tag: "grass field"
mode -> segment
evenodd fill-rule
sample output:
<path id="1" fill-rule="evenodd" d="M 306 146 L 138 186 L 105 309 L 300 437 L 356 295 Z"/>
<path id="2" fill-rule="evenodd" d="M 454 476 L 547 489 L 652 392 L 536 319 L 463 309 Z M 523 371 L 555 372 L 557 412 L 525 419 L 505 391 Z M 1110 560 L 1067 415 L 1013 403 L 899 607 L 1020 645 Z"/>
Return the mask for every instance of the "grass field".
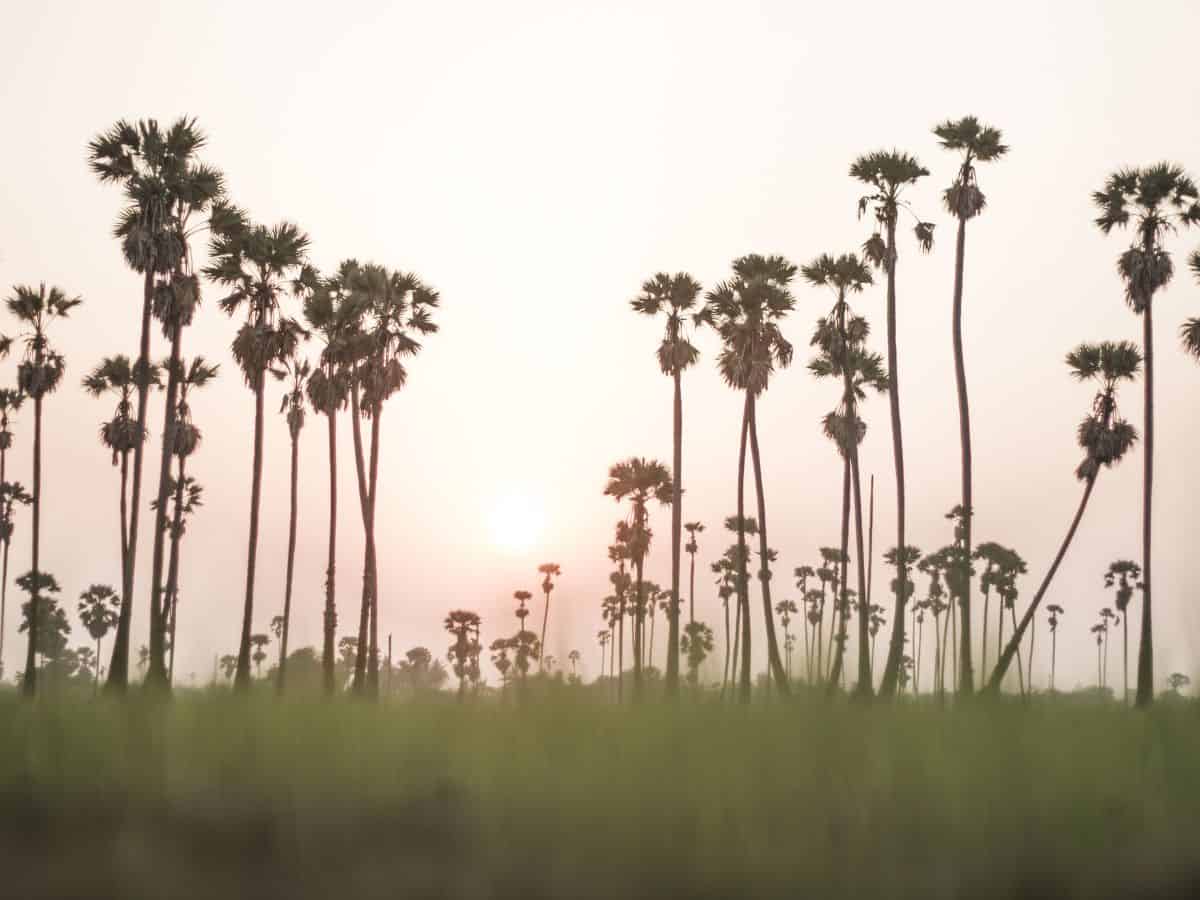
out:
<path id="1" fill-rule="evenodd" d="M 430 701 L 402 704 L 236 699 L 224 693 L 180 692 L 171 704 L 0 699 L 0 892 L 11 897 L 215 898 L 500 897 L 983 897 L 1200 896 L 1200 710 L 1194 702 L 1164 703 L 1148 714 L 1068 698 L 947 710 L 931 704 L 862 708 L 802 698 L 787 705 L 616 708 L 566 693 L 526 703 Z"/>

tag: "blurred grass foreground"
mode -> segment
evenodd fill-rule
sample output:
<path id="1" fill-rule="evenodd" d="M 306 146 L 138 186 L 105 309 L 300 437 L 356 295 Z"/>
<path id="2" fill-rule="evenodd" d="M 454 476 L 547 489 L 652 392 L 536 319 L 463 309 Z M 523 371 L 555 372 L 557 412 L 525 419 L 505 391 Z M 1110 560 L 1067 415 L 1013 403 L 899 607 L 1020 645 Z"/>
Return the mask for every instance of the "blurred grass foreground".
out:
<path id="1" fill-rule="evenodd" d="M 0 698 L 1 892 L 5 897 L 205 898 L 540 897 L 1200 897 L 1200 710 L 1194 702 L 1165 703 L 1148 713 L 1066 698 L 942 708 L 931 702 L 865 708 L 813 698 L 741 708 L 711 704 L 612 706 L 569 693 L 529 697 L 527 703 L 428 701 L 374 704 L 234 697 L 220 692 L 179 691 L 171 703 Z"/>

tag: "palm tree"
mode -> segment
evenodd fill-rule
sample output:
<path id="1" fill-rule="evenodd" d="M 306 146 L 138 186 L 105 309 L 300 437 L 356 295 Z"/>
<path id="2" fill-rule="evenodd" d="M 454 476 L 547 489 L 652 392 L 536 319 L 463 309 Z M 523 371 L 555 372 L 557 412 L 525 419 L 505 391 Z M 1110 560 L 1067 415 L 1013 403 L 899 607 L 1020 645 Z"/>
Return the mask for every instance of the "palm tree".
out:
<path id="1" fill-rule="evenodd" d="M 766 569 L 768 538 L 761 459 L 757 434 L 756 407 L 758 398 L 767 390 L 773 370 L 791 365 L 793 348 L 780 331 L 780 322 L 796 304 L 789 287 L 797 268 L 783 257 L 752 254 L 733 260 L 733 278 L 720 283 L 706 295 L 706 303 L 697 320 L 714 326 L 723 342 L 717 365 L 727 385 L 745 394 L 739 453 L 737 492 L 737 520 L 744 519 L 744 477 L 747 437 L 749 442 L 754 475 L 761 560 L 764 567 L 760 573 L 769 671 L 783 694 L 790 694 L 775 634 L 769 579 Z M 739 526 L 739 605 L 742 615 L 742 657 L 739 697 L 744 704 L 750 701 L 751 677 L 748 577 L 745 568 L 745 529 Z"/>
<path id="2" fill-rule="evenodd" d="M 1078 427 L 1077 442 L 1086 455 L 1074 474 L 1085 484 L 1080 503 L 1059 549 L 1031 602 L 989 678 L 987 689 L 993 692 L 997 690 L 1038 607 L 1062 561 L 1081 521 L 1101 469 L 1111 467 L 1120 461 L 1137 440 L 1137 430 L 1117 414 L 1116 392 L 1120 382 L 1135 380 L 1143 359 L 1137 347 L 1128 341 L 1106 342 L 1098 344 L 1081 344 L 1067 355 L 1066 361 L 1073 377 L 1080 381 L 1100 381 L 1100 387 L 1093 401 L 1091 410 Z"/>
<path id="3" fill-rule="evenodd" d="M 1063 607 L 1057 604 L 1050 604 L 1047 606 L 1048 618 L 1048 624 L 1050 631 L 1052 644 L 1050 678 L 1049 687 L 1050 692 L 1054 692 L 1055 688 L 1056 650 L 1056 634 L 1060 616 L 1064 613 Z"/>
<path id="4" fill-rule="evenodd" d="M 685 315 L 695 307 L 702 286 L 692 276 L 681 272 L 673 276 L 661 272 L 643 283 L 641 293 L 630 303 L 635 312 L 651 316 L 666 312 L 665 332 L 657 352 L 661 372 L 672 377 L 674 389 L 673 422 L 673 469 L 671 602 L 665 687 L 668 698 L 678 696 L 679 627 L 678 614 L 680 602 L 680 549 L 682 526 L 682 400 L 681 377 L 683 370 L 695 364 L 698 358 L 698 351 L 688 340 Z"/>
<path id="5" fill-rule="evenodd" d="M 903 447 L 898 380 L 897 320 L 896 307 L 896 263 L 898 258 L 896 232 L 901 210 L 912 212 L 911 207 L 902 198 L 903 191 L 929 173 L 914 157 L 894 150 L 874 152 L 857 158 L 851 166 L 850 175 L 869 187 L 873 192 L 859 199 L 859 216 L 871 209 L 875 220 L 875 231 L 863 247 L 864 256 L 875 267 L 884 269 L 887 279 L 887 366 L 890 377 L 890 408 L 894 465 L 897 488 L 897 546 L 905 546 L 906 506 Z M 880 686 L 880 695 L 890 697 L 896 692 L 901 660 L 904 655 L 904 598 L 898 595 L 887 659 Z M 917 219 L 914 231 L 921 250 L 928 253 L 932 247 L 934 225 Z M 908 582 L 907 559 L 903 553 L 896 558 L 898 583 Z"/>
<path id="6" fill-rule="evenodd" d="M 785 599 L 778 602 L 775 606 L 775 612 L 780 615 L 785 638 L 785 645 L 788 649 L 786 657 L 786 674 L 789 684 L 792 679 L 792 658 L 791 647 L 794 646 L 790 629 L 791 616 L 798 614 L 798 608 L 793 600 Z"/>
<path id="7" fill-rule="evenodd" d="M 1154 437 L 1153 346 L 1153 296 L 1169 283 L 1173 274 L 1172 257 L 1163 247 L 1164 237 L 1178 227 L 1200 224 L 1200 192 L 1191 178 L 1178 165 L 1160 163 L 1143 169 L 1123 169 L 1108 177 L 1103 190 L 1093 193 L 1093 201 L 1101 212 L 1094 222 L 1104 234 L 1133 224 L 1135 235 L 1131 244 L 1118 259 L 1118 271 L 1126 287 L 1126 299 L 1133 312 L 1142 317 L 1145 368 L 1144 389 L 1143 557 L 1142 562 L 1143 603 L 1138 665 L 1137 706 L 1146 706 L 1152 702 L 1154 690 L 1151 575 L 1152 569 L 1152 514 Z"/>
<path id="8" fill-rule="evenodd" d="M 467 681 L 478 682 L 480 675 L 479 658 L 482 648 L 479 638 L 482 618 L 475 612 L 464 610 L 454 610 L 449 613 L 444 621 L 444 629 L 455 637 L 455 641 L 449 649 L 448 658 L 459 681 L 458 700 L 464 700 Z"/>
<path id="9" fill-rule="evenodd" d="M 309 360 L 292 357 L 284 361 L 282 367 L 289 381 L 289 389 L 282 399 L 280 412 L 285 415 L 291 444 L 290 464 L 289 527 L 284 600 L 280 641 L 280 658 L 277 685 L 278 692 L 282 694 L 285 688 L 287 652 L 289 635 L 298 513 L 298 475 L 299 459 L 298 440 L 305 421 L 305 391 L 311 371 Z"/>
<path id="10" fill-rule="evenodd" d="M 699 670 L 704 661 L 714 648 L 714 638 L 712 630 L 705 623 L 693 621 L 686 626 L 681 641 L 681 649 L 688 661 L 688 682 L 696 689 L 699 685 Z"/>
<path id="11" fill-rule="evenodd" d="M 251 642 L 263 464 L 265 379 L 268 372 L 280 377 L 280 365 L 295 354 L 299 341 L 308 335 L 294 319 L 281 314 L 280 303 L 282 295 L 297 288 L 309 245 L 309 237 L 293 223 L 283 222 L 272 227 L 252 224 L 241 214 L 213 224 L 209 266 L 204 270 L 207 277 L 231 291 L 218 302 L 222 311 L 231 316 L 244 309 L 247 317 L 232 343 L 233 354 L 254 397 L 254 427 L 250 513 L 245 592 L 235 689 L 246 690 L 250 683 Z"/>
<path id="12" fill-rule="evenodd" d="M 8 557 L 14 525 L 11 515 L 14 495 L 13 486 L 7 480 L 7 453 L 12 448 L 13 437 L 10 427 L 10 415 L 19 409 L 24 399 L 23 394 L 17 389 L 5 388 L 0 390 L 0 541 L 3 545 L 2 560 L 0 574 L 0 678 L 3 674 L 3 648 L 7 585 Z M 6 339 L 0 339 L 0 356 L 7 356 L 11 348 L 11 342 Z"/>
<path id="13" fill-rule="evenodd" d="M 1186 675 L 1177 672 L 1169 675 L 1167 679 L 1168 689 L 1174 694 L 1178 695 L 1182 689 L 1191 683 L 1190 678 Z"/>
<path id="14" fill-rule="evenodd" d="M 864 343 L 870 331 L 865 318 L 853 314 L 847 301 L 848 292 L 858 293 L 873 282 L 870 270 L 853 254 L 844 254 L 836 259 L 826 253 L 801 269 L 804 278 L 813 285 L 829 287 L 834 293 L 835 303 L 828 316 L 819 319 L 811 343 L 820 353 L 809 364 L 810 371 L 818 378 L 836 377 L 841 379 L 843 387 L 839 408 L 825 418 L 825 434 L 835 442 L 848 465 L 853 496 L 858 584 L 858 679 L 855 696 L 868 697 L 873 693 L 869 653 L 869 617 L 864 540 L 862 498 L 858 450 L 867 428 L 858 413 L 859 404 L 865 399 L 867 386 L 881 393 L 888 389 L 888 378 L 880 355 L 867 352 Z M 842 638 L 836 651 L 834 681 L 841 672 L 844 643 Z M 843 553 L 847 552 L 845 488 L 843 494 Z"/>
<path id="15" fill-rule="evenodd" d="M 972 553 L 971 522 L 974 512 L 972 490 L 972 457 L 969 412 L 961 326 L 963 300 L 966 223 L 983 212 L 987 200 L 977 184 L 976 164 L 998 160 L 1008 152 L 999 129 L 984 125 L 973 115 L 957 120 L 947 120 L 932 129 L 945 149 L 961 152 L 961 160 L 955 178 L 943 195 L 945 207 L 958 221 L 952 315 L 952 331 L 961 446 L 961 507 L 965 510 L 963 546 L 968 559 Z M 970 584 L 966 584 L 961 603 L 962 625 L 965 638 L 961 643 L 960 691 L 968 696 L 975 689 L 971 652 Z"/>
<path id="16" fill-rule="evenodd" d="M 538 572 L 544 576 L 541 586 L 545 597 L 544 613 L 540 641 L 541 646 L 545 648 L 545 640 L 551 593 L 555 586 L 552 579 L 561 575 L 561 569 L 557 563 L 546 563 L 538 566 Z"/>
<path id="17" fill-rule="evenodd" d="M 264 633 L 257 633 L 250 636 L 250 644 L 254 647 L 252 657 L 255 667 L 255 673 L 256 677 L 261 678 L 261 666 L 267 657 L 265 650 L 266 645 L 270 643 L 270 636 Z"/>
<path id="18" fill-rule="evenodd" d="M 611 641 L 612 633 L 611 627 L 597 631 L 597 638 L 601 653 L 600 680 L 604 678 L 606 659 L 606 649 Z"/>
<path id="19" fill-rule="evenodd" d="M 0 538 L 4 545 L 4 582 L 0 587 L 0 678 L 3 674 L 3 639 L 6 622 L 7 553 L 14 530 L 14 507 L 18 504 L 27 506 L 33 503 L 33 499 L 18 482 L 0 481 Z"/>
<path id="20" fill-rule="evenodd" d="M 57 389 L 65 372 L 65 359 L 49 343 L 47 330 L 54 321 L 68 317 L 71 310 L 83 301 L 78 297 L 70 298 L 58 287 L 48 287 L 43 283 L 37 287 L 17 285 L 6 302 L 8 309 L 27 330 L 22 336 L 25 346 L 24 357 L 18 368 L 18 390 L 33 399 L 34 407 L 32 560 L 31 571 L 31 602 L 34 612 L 29 618 L 29 638 L 23 692 L 30 697 L 36 692 L 36 659 L 40 610 L 40 591 L 43 574 L 40 570 L 40 520 L 42 504 L 42 414 L 44 397 Z"/>
<path id="21" fill-rule="evenodd" d="M 116 626 L 119 617 L 120 597 L 110 585 L 94 584 L 81 593 L 78 605 L 79 619 L 96 643 L 96 650 L 94 658 L 95 672 L 95 684 L 97 691 L 99 686 L 99 668 L 102 640 L 112 628 Z"/>
<path id="22" fill-rule="evenodd" d="M 229 210 L 221 201 L 224 180 L 221 173 L 196 159 L 207 140 L 192 118 L 180 118 L 164 131 L 155 120 L 119 121 L 90 142 L 88 150 L 90 168 L 102 183 L 121 184 L 126 201 L 113 232 L 120 241 L 127 265 L 144 276 L 139 351 L 133 372 L 149 371 L 151 317 L 158 317 L 172 346 L 172 357 L 178 359 L 182 328 L 188 325 L 199 296 L 199 284 L 192 271 L 189 239 L 201 226 L 191 220 L 208 212 L 218 220 Z M 117 691 L 127 686 L 133 592 L 141 496 L 144 441 L 135 444 L 128 522 L 128 560 L 124 561 L 120 612 L 107 684 Z M 152 636 L 161 631 L 156 610 L 161 590 L 165 512 L 176 399 L 174 386 L 168 379 L 163 448 L 157 497 L 160 518 L 156 526 L 151 609 Z M 149 379 L 137 377 L 136 433 L 145 434 Z"/>
<path id="23" fill-rule="evenodd" d="M 1185 351 L 1198 360 L 1200 360 L 1200 317 L 1194 317 L 1186 320 L 1180 329 L 1180 335 Z M 1200 250 L 1196 250 L 1190 258 L 1189 265 L 1199 282 L 1200 280 Z"/>
<path id="24" fill-rule="evenodd" d="M 1122 663 L 1123 671 L 1123 703 L 1128 703 L 1128 609 L 1135 587 L 1140 588 L 1141 567 L 1133 560 L 1117 560 L 1110 564 L 1104 575 L 1104 583 L 1107 588 L 1116 588 L 1116 609 L 1121 618 L 1123 633 Z"/>
<path id="25" fill-rule="evenodd" d="M 913 545 L 904 545 L 903 550 L 898 546 L 890 547 L 884 554 L 884 561 L 897 569 L 897 577 L 891 580 L 891 589 L 896 598 L 895 615 L 904 615 L 909 600 L 915 595 L 916 585 L 910 571 L 921 559 L 921 549 Z M 887 679 L 887 666 L 890 661 L 890 656 L 885 662 L 885 670 L 879 692 L 884 693 L 883 681 Z M 906 640 L 903 627 L 900 628 L 902 652 Z M 897 628 L 893 623 L 893 640 Z M 874 650 L 872 641 L 872 659 L 874 659 Z"/>
<path id="26" fill-rule="evenodd" d="M 652 536 L 648 523 L 648 503 L 652 498 L 664 506 L 672 504 L 673 483 L 670 471 L 662 463 L 639 457 L 631 457 L 610 467 L 604 496 L 612 496 L 618 503 L 629 497 L 631 508 L 629 519 L 628 546 L 635 573 L 634 628 L 634 697 L 641 700 L 643 685 L 642 660 L 640 633 L 644 621 L 645 601 L 643 578 L 645 557 L 648 552 Z"/>

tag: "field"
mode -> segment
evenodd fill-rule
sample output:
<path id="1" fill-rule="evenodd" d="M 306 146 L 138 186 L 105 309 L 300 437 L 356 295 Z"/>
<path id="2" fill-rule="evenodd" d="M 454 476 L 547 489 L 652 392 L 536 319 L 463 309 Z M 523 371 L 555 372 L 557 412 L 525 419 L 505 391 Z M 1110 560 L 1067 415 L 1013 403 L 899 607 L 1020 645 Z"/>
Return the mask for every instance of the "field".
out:
<path id="1" fill-rule="evenodd" d="M 0 783 L 3 787 L 0 857 L 6 896 L 29 898 L 91 896 L 122 898 L 515 897 L 816 897 L 1193 896 L 1200 887 L 1200 716 L 1195 702 L 1164 702 L 1147 715 L 1074 698 L 944 709 L 932 703 L 864 708 L 803 697 L 789 704 L 614 707 L 572 692 L 530 697 L 527 703 L 429 701 L 391 704 L 238 698 L 215 692 L 182 692 L 169 704 L 0 699 Z"/>

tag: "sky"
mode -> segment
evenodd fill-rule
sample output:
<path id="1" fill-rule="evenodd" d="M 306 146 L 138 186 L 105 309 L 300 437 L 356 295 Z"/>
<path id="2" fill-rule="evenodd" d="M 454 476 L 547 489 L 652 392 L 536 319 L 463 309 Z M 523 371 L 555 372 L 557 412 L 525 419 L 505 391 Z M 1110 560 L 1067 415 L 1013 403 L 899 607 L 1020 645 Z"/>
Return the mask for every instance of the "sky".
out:
<path id="1" fill-rule="evenodd" d="M 328 271 L 349 256 L 415 272 L 442 293 L 439 324 L 383 415 L 379 521 L 381 630 L 400 653 L 419 644 L 445 655 L 444 613 L 463 606 L 483 614 L 485 640 L 515 632 L 512 591 L 538 588 L 537 563 L 560 563 L 547 644 L 558 659 L 579 648 L 587 676 L 599 673 L 599 602 L 608 589 L 606 548 L 621 510 L 602 493 L 609 465 L 631 455 L 671 460 L 671 386 L 654 359 L 662 325 L 629 311 L 641 281 L 659 271 L 688 271 L 710 288 L 742 253 L 780 253 L 797 263 L 859 248 L 871 229 L 855 215 L 860 189 L 846 174 L 856 154 L 894 147 L 916 155 L 932 173 L 907 195 L 921 216 L 937 224 L 935 249 L 926 257 L 906 235 L 898 268 L 900 364 L 911 542 L 930 552 L 952 540 L 943 514 L 957 502 L 959 448 L 950 337 L 954 226 L 939 199 L 956 165 L 930 131 L 939 120 L 971 114 L 1002 129 L 1011 153 L 978 173 L 989 206 L 968 228 L 963 329 L 975 451 L 976 538 L 1014 546 L 1028 562 L 1022 597 L 1031 597 L 1078 504 L 1076 428 L 1094 393 L 1069 379 L 1062 357 L 1080 341 L 1140 338 L 1113 265 L 1128 238 L 1098 233 L 1089 197 L 1115 167 L 1174 159 L 1200 175 L 1200 85 L 1192 70 L 1200 7 L 1189 0 L 1152 2 L 1132 16 L 1126 2 L 976 3 L 511 3 L 6 4 L 1 10 L 0 287 L 46 280 L 85 301 L 52 335 L 69 364 L 64 388 L 46 401 L 42 567 L 59 578 L 68 607 L 90 582 L 119 583 L 117 473 L 96 437 L 113 404 L 85 396 L 78 382 L 104 355 L 135 354 L 142 288 L 110 234 L 122 198 L 88 172 L 86 142 L 118 119 L 195 117 L 210 138 L 202 157 L 225 172 L 231 197 L 262 223 L 291 219 L 311 234 L 313 263 Z M 177 678 L 209 679 L 215 655 L 237 651 L 248 530 L 253 404 L 227 349 L 239 323 L 217 310 L 218 287 L 210 286 L 183 349 L 222 363 L 221 378 L 193 399 L 204 442 L 188 465 L 206 491 L 182 550 Z M 1177 325 L 1200 312 L 1200 291 L 1182 261 L 1200 242 L 1195 231 L 1169 240 L 1180 274 L 1156 301 L 1155 671 L 1198 671 L 1200 573 L 1193 564 L 1199 369 L 1178 347 Z M 806 373 L 808 335 L 832 297 L 798 281 L 785 333 L 797 346 L 796 365 L 777 374 L 758 409 L 777 593 L 795 598 L 789 572 L 838 540 L 841 465 L 819 427 L 838 390 Z M 1110 560 L 1140 555 L 1141 449 L 1103 476 L 1048 600 L 1066 607 L 1058 648 L 1058 687 L 1094 682 L 1096 649 L 1087 630 L 1113 598 L 1101 581 Z M 718 523 L 734 511 L 740 401 L 715 372 L 716 336 L 699 332 L 700 364 L 684 378 L 684 519 L 703 521 L 696 612 L 722 634 L 709 564 L 729 542 Z M 320 644 L 329 486 L 324 421 L 311 415 L 303 435 L 293 645 Z M 255 631 L 282 610 L 288 507 L 288 434 L 271 387 Z M 347 427 L 340 448 L 339 634 L 353 633 L 363 545 Z M 876 479 L 876 554 L 894 542 L 894 488 L 886 398 L 869 400 L 861 470 Z M 669 511 L 656 509 L 648 577 L 669 585 Z M 133 644 L 145 642 L 151 541 L 142 529 Z M 30 482 L 32 410 L 16 421 L 9 476 Z M 884 290 L 877 286 L 854 301 L 875 325 L 874 348 L 884 350 Z M 12 589 L 4 654 L 9 679 L 23 657 Z M 30 523 L 18 520 L 9 573 L 28 569 Z M 1121 412 L 1141 428 L 1142 404 L 1139 385 L 1120 394 Z M 14 359 L 0 363 L 0 383 L 15 379 Z M 151 434 L 161 429 L 161 398 L 154 399 Z M 760 630 L 753 662 L 764 665 Z M 890 578 L 877 560 L 876 586 Z"/>

